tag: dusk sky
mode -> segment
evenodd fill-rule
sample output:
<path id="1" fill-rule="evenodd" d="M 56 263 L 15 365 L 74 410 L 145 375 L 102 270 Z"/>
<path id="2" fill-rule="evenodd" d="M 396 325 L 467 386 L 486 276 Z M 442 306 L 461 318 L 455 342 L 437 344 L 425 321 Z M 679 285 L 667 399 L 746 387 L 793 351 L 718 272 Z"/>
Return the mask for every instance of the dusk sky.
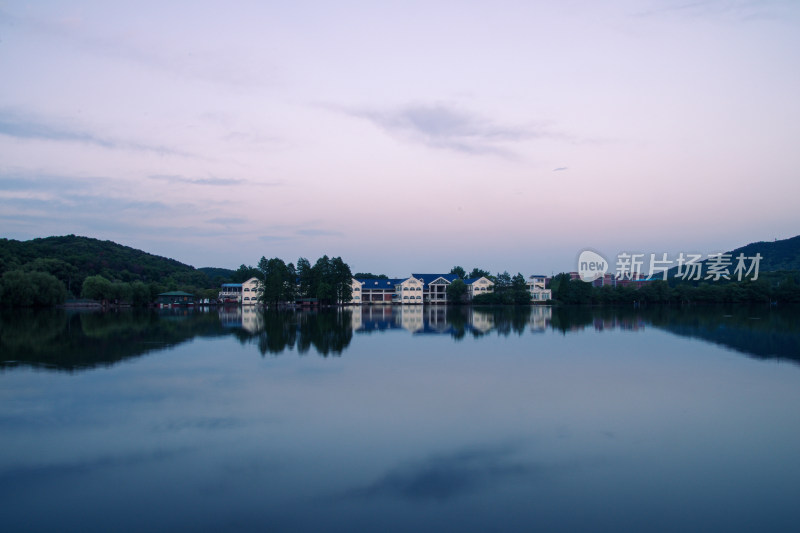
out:
<path id="1" fill-rule="evenodd" d="M 0 237 L 19 239 L 71 234 L 107 239 L 196 266 L 236 267 L 274 256 L 294 262 L 300 257 L 340 256 L 356 270 L 406 277 L 412 272 L 446 272 L 455 265 L 529 274 L 575 270 L 576 254 L 588 247 L 612 256 L 619 251 L 719 253 L 754 241 L 790 238 L 800 231 L 800 1 L 667 0 L 523 2 L 206 2 L 0 1 Z"/>

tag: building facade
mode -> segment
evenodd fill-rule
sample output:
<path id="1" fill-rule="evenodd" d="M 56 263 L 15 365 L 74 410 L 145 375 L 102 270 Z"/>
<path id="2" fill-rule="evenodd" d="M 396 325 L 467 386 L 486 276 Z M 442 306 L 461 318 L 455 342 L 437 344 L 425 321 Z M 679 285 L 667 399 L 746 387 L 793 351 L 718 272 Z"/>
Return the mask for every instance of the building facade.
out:
<path id="1" fill-rule="evenodd" d="M 481 277 L 479 278 L 472 278 L 465 280 L 465 282 L 468 288 L 467 297 L 470 301 L 476 296 L 484 294 L 488 294 L 493 292 L 495 283 L 485 277 Z"/>
<path id="2" fill-rule="evenodd" d="M 530 292 L 532 302 L 540 302 L 552 300 L 552 291 L 546 287 L 547 283 L 547 277 L 543 275 L 531 275 L 526 283 Z"/>
<path id="3" fill-rule="evenodd" d="M 244 305 L 254 305 L 258 304 L 261 295 L 263 291 L 262 285 L 258 278 L 253 277 L 242 283 L 228 283 L 222 284 L 218 296 L 219 301 L 223 303 L 234 303 Z"/>

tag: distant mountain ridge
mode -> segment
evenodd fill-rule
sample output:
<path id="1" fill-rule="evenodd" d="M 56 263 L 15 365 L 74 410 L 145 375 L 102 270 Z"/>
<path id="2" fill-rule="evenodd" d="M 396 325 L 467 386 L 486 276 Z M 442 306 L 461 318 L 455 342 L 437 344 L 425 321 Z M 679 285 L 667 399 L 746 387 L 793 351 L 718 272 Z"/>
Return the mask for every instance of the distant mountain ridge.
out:
<path id="1" fill-rule="evenodd" d="M 800 235 L 794 237 L 782 240 L 754 242 L 729 252 L 734 260 L 738 255 L 742 254 L 746 257 L 754 257 L 757 253 L 761 255 L 760 266 L 760 271 L 765 272 L 775 271 L 800 270 Z"/>
<path id="2" fill-rule="evenodd" d="M 731 265 L 728 273 L 734 275 L 733 270 L 737 264 L 737 258 L 741 253 L 746 258 L 752 258 L 760 254 L 758 270 L 759 274 L 774 272 L 786 272 L 791 271 L 800 272 L 800 235 L 782 240 L 754 242 L 727 252 L 730 256 Z M 672 266 L 667 273 L 669 279 L 677 278 L 678 266 Z M 697 262 L 703 266 L 703 271 L 705 274 L 709 259 L 705 257 Z M 748 259 L 745 264 L 749 268 L 752 260 Z M 656 279 L 660 279 L 658 274 Z"/>
<path id="3" fill-rule="evenodd" d="M 213 267 L 198 267 L 197 270 L 206 274 L 210 280 L 215 281 L 224 282 L 230 280 L 236 272 L 235 270 L 225 268 Z"/>
<path id="4" fill-rule="evenodd" d="M 0 273 L 12 270 L 32 270 L 49 272 L 59 278 L 68 286 L 79 287 L 87 276 L 101 275 L 110 280 L 166 283 L 173 282 L 177 284 L 202 288 L 212 288 L 212 282 L 207 274 L 176 260 L 155 255 L 110 241 L 72 235 L 66 235 L 19 241 L 11 239 L 0 239 Z"/>

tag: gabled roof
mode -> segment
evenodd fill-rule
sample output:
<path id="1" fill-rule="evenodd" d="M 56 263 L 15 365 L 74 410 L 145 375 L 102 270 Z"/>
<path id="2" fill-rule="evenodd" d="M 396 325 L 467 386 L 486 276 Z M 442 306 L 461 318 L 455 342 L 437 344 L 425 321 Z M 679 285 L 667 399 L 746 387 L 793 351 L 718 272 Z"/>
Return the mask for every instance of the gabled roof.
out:
<path id="1" fill-rule="evenodd" d="M 429 284 L 439 278 L 442 278 L 448 282 L 448 283 L 452 283 L 454 280 L 460 278 L 455 274 L 422 274 L 412 273 L 412 276 L 424 283 L 424 287 L 427 288 Z"/>
<path id="2" fill-rule="evenodd" d="M 474 278 L 470 278 L 463 281 L 468 285 L 470 285 L 481 279 L 486 279 L 490 284 L 494 285 L 494 282 L 493 282 L 484 276 L 480 276 L 482 277 Z"/>

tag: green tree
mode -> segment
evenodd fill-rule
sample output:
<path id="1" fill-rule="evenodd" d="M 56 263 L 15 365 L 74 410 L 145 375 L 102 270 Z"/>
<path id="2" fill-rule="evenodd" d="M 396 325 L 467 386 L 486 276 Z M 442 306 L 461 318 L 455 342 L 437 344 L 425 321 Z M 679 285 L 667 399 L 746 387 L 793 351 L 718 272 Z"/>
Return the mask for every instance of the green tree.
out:
<path id="1" fill-rule="evenodd" d="M 466 273 L 465 269 L 460 266 L 454 266 L 449 273 L 457 275 L 462 280 L 466 278 Z"/>
<path id="2" fill-rule="evenodd" d="M 74 282 L 78 275 L 78 270 L 75 266 L 60 259 L 46 258 L 37 258 L 23 266 L 25 271 L 32 271 L 49 273 L 59 279 L 70 291 L 73 280 Z"/>
<path id="3" fill-rule="evenodd" d="M 81 295 L 84 298 L 101 301 L 104 300 L 109 300 L 114 298 L 112 283 L 107 279 L 101 276 L 89 276 L 84 281 L 82 286 Z"/>
<path id="4" fill-rule="evenodd" d="M 501 292 L 505 289 L 510 288 L 512 281 L 511 276 L 506 270 L 502 274 L 498 273 L 495 279 L 495 291 L 499 288 Z"/>
<path id="5" fill-rule="evenodd" d="M 295 276 L 294 267 L 290 270 L 284 262 L 279 258 L 274 258 L 266 260 L 263 256 L 259 262 L 260 276 L 262 280 L 262 292 L 259 299 L 268 304 L 276 305 L 282 302 L 294 299 L 293 291 L 288 290 L 288 285 L 295 283 Z"/>
<path id="6" fill-rule="evenodd" d="M 290 262 L 286 266 L 286 273 L 284 281 L 284 301 L 294 302 L 297 297 L 297 282 L 298 276 L 294 264 Z"/>
<path id="7" fill-rule="evenodd" d="M 19 270 L 5 272 L 0 280 L 0 301 L 4 306 L 21 307 L 53 306 L 65 302 L 68 293 L 63 283 L 51 274 L 43 272 L 27 272 Z"/>
<path id="8" fill-rule="evenodd" d="M 475 267 L 470 272 L 467 279 L 473 279 L 482 277 L 486 277 L 487 279 L 491 279 L 492 277 L 489 271 L 485 270 Z"/>
<path id="9" fill-rule="evenodd" d="M 467 293 L 468 288 L 465 282 L 461 279 L 456 279 L 447 286 L 446 291 L 447 298 L 448 302 L 453 303 L 461 303 L 464 299 Z"/>
<path id="10" fill-rule="evenodd" d="M 529 304 L 531 300 L 531 296 L 524 276 L 520 273 L 519 273 L 513 277 L 511 283 L 511 290 L 513 302 L 517 305 Z"/>
<path id="11" fill-rule="evenodd" d="M 148 285 L 140 281 L 135 281 L 130 286 L 130 301 L 132 305 L 139 307 L 147 306 L 153 299 L 150 298 L 150 291 Z"/>
<path id="12" fill-rule="evenodd" d="M 297 260 L 296 271 L 296 275 L 298 279 L 299 291 L 299 296 L 305 298 L 315 297 L 312 293 L 312 287 L 314 283 L 312 267 L 308 259 L 301 257 Z"/>
<path id="13" fill-rule="evenodd" d="M 337 303 L 349 303 L 352 299 L 352 281 L 353 277 L 349 266 L 343 261 L 341 257 L 334 257 L 331 262 L 331 278 Z"/>
<path id="14" fill-rule="evenodd" d="M 242 264 L 232 275 L 231 278 L 233 283 L 242 283 L 254 277 L 259 277 L 260 272 L 258 268 Z"/>
<path id="15" fill-rule="evenodd" d="M 569 274 L 565 273 L 559 273 L 551 280 L 550 287 L 554 298 L 565 304 L 569 291 L 569 282 L 571 279 Z"/>
<path id="16" fill-rule="evenodd" d="M 334 284 L 331 273 L 331 262 L 327 255 L 322 256 L 324 257 L 319 258 L 311 269 L 312 275 L 311 295 L 323 303 L 331 303 L 335 297 Z"/>
<path id="17" fill-rule="evenodd" d="M 335 295 L 334 289 L 327 282 L 323 281 L 316 285 L 316 298 L 321 302 L 330 302 L 334 299 Z"/>

